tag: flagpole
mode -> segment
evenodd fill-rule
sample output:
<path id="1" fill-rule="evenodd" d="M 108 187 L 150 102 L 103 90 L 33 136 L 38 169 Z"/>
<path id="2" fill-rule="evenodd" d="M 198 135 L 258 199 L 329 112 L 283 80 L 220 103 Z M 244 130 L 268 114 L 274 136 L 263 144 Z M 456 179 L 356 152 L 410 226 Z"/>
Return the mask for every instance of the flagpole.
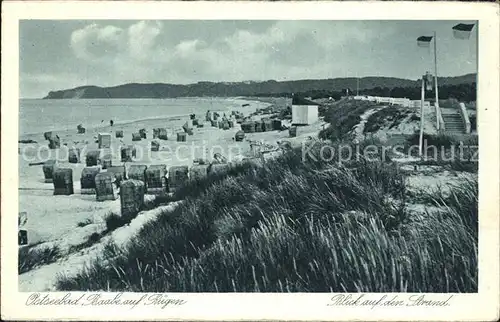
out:
<path id="1" fill-rule="evenodd" d="M 479 22 L 478 20 L 475 24 L 476 32 L 476 107 L 477 105 L 477 95 L 479 87 L 478 86 L 478 78 L 479 64 L 478 66 L 479 60 L 479 32 L 478 28 L 479 26 Z"/>
<path id="2" fill-rule="evenodd" d="M 425 76 L 422 76 L 421 94 L 421 98 L 420 121 L 421 119 L 420 126 L 419 145 L 419 154 L 422 159 L 423 156 L 423 144 L 424 116 L 424 112 L 425 92 L 425 79 L 424 81 Z"/>
<path id="3" fill-rule="evenodd" d="M 438 80 L 437 59 L 437 42 L 436 31 L 434 31 L 434 57 L 435 77 L 435 100 L 436 118 L 436 122 L 437 130 L 440 130 L 440 116 L 438 88 Z"/>

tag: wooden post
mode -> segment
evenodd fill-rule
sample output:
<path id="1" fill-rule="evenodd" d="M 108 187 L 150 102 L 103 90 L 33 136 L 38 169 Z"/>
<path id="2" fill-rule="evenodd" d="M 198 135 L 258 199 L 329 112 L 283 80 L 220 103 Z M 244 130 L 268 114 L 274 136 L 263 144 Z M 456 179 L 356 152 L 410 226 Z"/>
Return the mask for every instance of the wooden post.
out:
<path id="1" fill-rule="evenodd" d="M 424 122 L 424 113 L 425 93 L 425 75 L 422 76 L 421 95 L 421 117 L 420 115 L 421 122 L 420 127 L 419 146 L 419 154 L 422 159 L 423 157 L 423 142 Z"/>
<path id="2" fill-rule="evenodd" d="M 434 57 L 435 77 L 435 100 L 436 118 L 437 122 L 436 126 L 438 131 L 440 130 L 440 112 L 441 112 L 439 107 L 438 82 L 437 60 L 437 42 L 436 33 L 434 30 Z"/>

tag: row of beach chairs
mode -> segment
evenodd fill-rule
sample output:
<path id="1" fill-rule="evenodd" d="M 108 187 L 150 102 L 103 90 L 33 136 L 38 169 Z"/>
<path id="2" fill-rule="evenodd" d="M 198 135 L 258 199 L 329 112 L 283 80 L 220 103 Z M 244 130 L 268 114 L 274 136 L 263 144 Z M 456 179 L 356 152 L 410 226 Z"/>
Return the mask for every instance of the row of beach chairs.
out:
<path id="1" fill-rule="evenodd" d="M 80 181 L 81 189 L 81 194 L 96 196 L 96 201 L 116 200 L 120 196 L 121 212 L 122 216 L 136 216 L 143 205 L 145 194 L 160 196 L 165 196 L 192 180 L 199 180 L 212 175 L 226 175 L 232 167 L 232 163 L 213 163 L 211 164 L 195 164 L 190 168 L 186 166 L 173 166 L 167 169 L 167 165 L 130 165 L 127 170 L 124 165 L 118 166 L 113 166 L 103 169 L 100 165 L 87 167 L 82 170 Z M 74 195 L 73 170 L 69 168 L 59 168 L 58 163 L 54 161 L 47 161 L 44 165 L 45 182 L 52 182 L 54 187 L 54 195 Z M 258 164 L 259 160 L 255 158 L 249 158 L 244 161 Z"/>

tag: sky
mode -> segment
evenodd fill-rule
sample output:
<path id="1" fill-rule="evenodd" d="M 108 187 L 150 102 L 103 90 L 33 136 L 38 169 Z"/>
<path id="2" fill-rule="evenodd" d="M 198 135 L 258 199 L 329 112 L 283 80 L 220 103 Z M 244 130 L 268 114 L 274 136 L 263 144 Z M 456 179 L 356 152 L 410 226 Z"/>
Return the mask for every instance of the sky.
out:
<path id="1" fill-rule="evenodd" d="M 382 76 L 417 79 L 428 70 L 434 72 L 434 58 L 432 48 L 417 47 L 416 38 L 420 36 L 431 36 L 436 30 L 438 76 L 456 76 L 477 72 L 475 26 L 469 40 L 461 40 L 453 38 L 452 27 L 458 23 L 474 23 L 467 21 L 337 21 L 291 20 L 285 21 L 245 20 L 165 20 L 161 21 L 99 20 L 22 20 L 19 27 L 20 45 L 20 98 L 41 98 L 52 90 L 67 89 L 85 85 L 112 86 L 133 82 L 142 83 L 160 82 L 164 83 L 185 84 L 207 81 L 219 82 L 312 79 L 347 77 Z"/>

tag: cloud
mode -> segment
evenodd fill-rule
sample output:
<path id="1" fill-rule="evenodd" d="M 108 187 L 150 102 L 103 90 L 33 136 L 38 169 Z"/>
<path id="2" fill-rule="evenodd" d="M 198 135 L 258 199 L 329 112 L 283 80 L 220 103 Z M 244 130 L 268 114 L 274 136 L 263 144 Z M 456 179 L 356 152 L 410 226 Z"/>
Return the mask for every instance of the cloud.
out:
<path id="1" fill-rule="evenodd" d="M 131 25 L 126 29 L 111 25 L 101 26 L 97 24 L 91 24 L 83 28 L 74 31 L 71 35 L 71 47 L 76 57 L 90 63 L 94 63 L 114 61 L 122 59 L 129 59 L 141 61 L 150 58 L 155 52 L 157 46 L 156 40 L 162 31 L 162 22 L 140 21 Z"/>
<path id="2" fill-rule="evenodd" d="M 85 65 L 79 70 L 86 72 L 89 82 L 96 81 L 97 85 L 107 86 L 128 82 L 155 82 L 190 83 L 203 80 L 218 81 L 318 78 L 375 75 L 392 75 L 405 73 L 403 77 L 415 74 L 413 70 L 420 70 L 425 62 L 413 48 L 413 33 L 420 33 L 421 24 L 409 25 L 380 21 L 283 21 L 267 22 L 260 28 L 249 29 L 229 24 L 212 25 L 216 29 L 205 30 L 206 24 L 148 21 L 139 21 L 128 24 L 106 25 L 92 24 L 74 31 L 71 36 L 71 47 L 76 57 Z M 407 66 L 410 55 L 415 63 L 413 69 L 394 66 Z"/>
<path id="3" fill-rule="evenodd" d="M 334 38 L 327 22 L 315 21 L 300 23 L 289 21 L 279 21 L 258 32 L 244 29 L 237 29 L 230 35 L 217 38 L 208 43 L 201 39 L 193 38 L 184 39 L 173 45 L 166 45 L 164 40 L 169 37 L 161 22 L 151 21 L 139 21 L 124 29 L 114 26 L 102 26 L 92 24 L 73 32 L 71 39 L 71 45 L 76 56 L 90 64 L 106 63 L 110 78 L 134 79 L 138 81 L 188 81 L 206 80 L 223 79 L 231 80 L 275 78 L 292 70 L 297 73 L 296 66 L 308 66 L 328 59 L 327 52 L 341 48 L 349 42 L 366 40 L 368 33 L 347 23 L 338 25 Z"/>
<path id="4" fill-rule="evenodd" d="M 123 29 L 115 26 L 109 25 L 102 27 L 96 24 L 92 24 L 80 29 L 74 31 L 71 35 L 70 45 L 76 57 L 86 61 L 97 61 L 121 52 L 124 40 L 123 35 Z"/>
<path id="5" fill-rule="evenodd" d="M 162 30 L 162 26 L 161 22 L 153 22 L 141 21 L 137 23 L 132 25 L 128 29 L 128 47 L 129 53 L 131 57 L 140 60 L 148 59 L 148 55 L 152 54 L 152 52 L 156 45 L 155 40 L 160 34 Z"/>

